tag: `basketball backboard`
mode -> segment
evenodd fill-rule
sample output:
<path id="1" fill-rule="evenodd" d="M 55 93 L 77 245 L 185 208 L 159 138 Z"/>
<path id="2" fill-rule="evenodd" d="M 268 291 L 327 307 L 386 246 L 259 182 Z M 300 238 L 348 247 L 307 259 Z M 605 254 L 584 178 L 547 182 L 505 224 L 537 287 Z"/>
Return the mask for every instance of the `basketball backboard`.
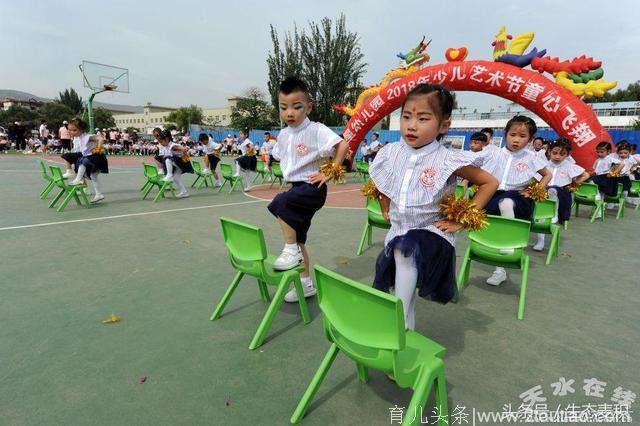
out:
<path id="1" fill-rule="evenodd" d="M 82 72 L 84 87 L 90 88 L 94 91 L 112 91 L 116 92 L 129 93 L 129 76 L 128 69 L 124 68 L 107 65 L 89 61 L 82 61 L 80 68 Z"/>

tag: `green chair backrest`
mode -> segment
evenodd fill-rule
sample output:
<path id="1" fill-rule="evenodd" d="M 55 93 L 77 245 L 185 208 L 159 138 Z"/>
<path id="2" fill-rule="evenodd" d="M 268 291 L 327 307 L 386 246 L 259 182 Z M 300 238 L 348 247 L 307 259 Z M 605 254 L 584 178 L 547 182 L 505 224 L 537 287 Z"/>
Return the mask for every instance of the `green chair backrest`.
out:
<path id="1" fill-rule="evenodd" d="M 195 173 L 197 174 L 201 172 L 202 170 L 200 162 L 193 160 L 191 162 Z"/>
<path id="2" fill-rule="evenodd" d="M 222 163 L 221 162 L 220 167 L 223 177 L 228 178 L 230 178 L 229 179 L 233 177 L 233 170 L 231 165 Z"/>
<path id="3" fill-rule="evenodd" d="M 42 177 L 46 180 L 50 180 L 51 179 L 47 171 L 46 166 L 42 160 L 39 160 L 39 162 L 41 170 Z"/>
<path id="4" fill-rule="evenodd" d="M 457 184 L 456 186 L 455 195 L 455 199 L 460 198 L 464 196 L 464 189 L 463 185 Z"/>
<path id="5" fill-rule="evenodd" d="M 155 166 L 143 163 L 143 167 L 144 175 L 149 179 L 153 179 L 158 177 L 158 171 L 156 167 Z"/>
<path id="6" fill-rule="evenodd" d="M 264 260 L 267 256 L 267 250 L 262 230 L 257 227 L 239 222 L 225 217 L 220 217 L 220 220 L 225 244 L 232 259 L 236 261 L 245 261 L 252 262 Z"/>
<path id="7" fill-rule="evenodd" d="M 547 199 L 539 202 L 536 202 L 534 208 L 533 217 L 531 223 L 531 231 L 545 231 L 549 232 L 552 221 L 555 215 L 556 201 Z"/>
<path id="8" fill-rule="evenodd" d="M 276 163 L 278 162 L 272 164 L 272 171 L 275 176 L 283 177 L 281 168 L 280 163 Z"/>
<path id="9" fill-rule="evenodd" d="M 528 244 L 531 222 L 523 220 L 507 218 L 499 216 L 487 215 L 488 225 L 485 229 L 468 233 L 470 240 L 494 249 L 525 248 Z"/>
<path id="10" fill-rule="evenodd" d="M 265 163 L 263 161 L 259 160 L 258 160 L 256 164 L 256 172 L 260 172 L 265 170 Z"/>
<path id="11" fill-rule="evenodd" d="M 400 299 L 359 283 L 329 270 L 321 266 L 315 265 L 314 270 L 318 291 L 318 303 L 324 315 L 325 330 L 332 341 L 332 328 L 340 335 L 340 341 L 334 341 L 343 351 L 356 357 L 367 357 L 366 348 L 372 348 L 388 350 L 402 350 L 405 346 L 405 329 L 403 309 Z M 355 353 L 359 349 L 357 345 L 367 347 L 362 349 L 366 353 Z M 351 346 L 350 342 L 357 344 Z"/>
<path id="12" fill-rule="evenodd" d="M 631 183 L 631 185 L 629 193 L 632 194 L 636 194 L 640 193 L 640 180 L 632 180 Z"/>
<path id="13" fill-rule="evenodd" d="M 598 193 L 598 188 L 597 184 L 589 183 L 582 183 L 574 194 L 574 197 L 587 200 L 594 201 Z"/>
<path id="14" fill-rule="evenodd" d="M 61 169 L 57 166 L 50 166 L 50 168 L 51 174 L 53 179 L 59 186 L 66 187 Z"/>

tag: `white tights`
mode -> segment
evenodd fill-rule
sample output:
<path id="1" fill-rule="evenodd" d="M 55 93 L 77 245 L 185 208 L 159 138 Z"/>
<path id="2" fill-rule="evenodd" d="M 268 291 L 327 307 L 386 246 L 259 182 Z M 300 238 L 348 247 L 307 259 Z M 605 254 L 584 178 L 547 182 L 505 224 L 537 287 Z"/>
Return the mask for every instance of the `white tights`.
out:
<path id="1" fill-rule="evenodd" d="M 403 256 L 402 251 L 398 249 L 394 249 L 394 258 L 396 267 L 395 280 L 395 295 L 402 300 L 403 306 L 405 323 L 406 329 L 415 330 L 415 315 L 416 291 L 418 272 L 412 256 L 407 257 Z"/>

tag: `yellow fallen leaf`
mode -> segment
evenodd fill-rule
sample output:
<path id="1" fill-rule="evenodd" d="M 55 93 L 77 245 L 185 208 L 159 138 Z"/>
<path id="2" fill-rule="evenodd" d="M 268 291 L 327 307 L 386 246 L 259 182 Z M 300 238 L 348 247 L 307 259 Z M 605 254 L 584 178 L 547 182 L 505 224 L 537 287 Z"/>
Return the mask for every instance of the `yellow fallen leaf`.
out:
<path id="1" fill-rule="evenodd" d="M 110 324 L 117 323 L 121 321 L 121 318 L 118 316 L 112 313 L 110 317 L 107 319 L 102 321 L 103 324 Z"/>
<path id="2" fill-rule="evenodd" d="M 182 242 L 186 244 L 190 244 L 193 242 L 189 239 L 186 239 L 182 241 Z"/>
<path id="3" fill-rule="evenodd" d="M 350 263 L 349 260 L 343 259 L 344 260 L 339 260 L 339 263 L 343 265 L 346 265 Z"/>

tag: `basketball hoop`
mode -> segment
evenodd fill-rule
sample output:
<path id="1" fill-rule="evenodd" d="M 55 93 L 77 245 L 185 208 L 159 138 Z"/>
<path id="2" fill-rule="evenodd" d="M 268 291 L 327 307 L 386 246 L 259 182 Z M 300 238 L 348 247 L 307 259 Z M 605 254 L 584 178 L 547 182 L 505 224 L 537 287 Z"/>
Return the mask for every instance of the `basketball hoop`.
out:
<path id="1" fill-rule="evenodd" d="M 109 91 L 116 90 L 118 86 L 114 84 L 104 84 L 103 87 L 105 91 Z"/>

